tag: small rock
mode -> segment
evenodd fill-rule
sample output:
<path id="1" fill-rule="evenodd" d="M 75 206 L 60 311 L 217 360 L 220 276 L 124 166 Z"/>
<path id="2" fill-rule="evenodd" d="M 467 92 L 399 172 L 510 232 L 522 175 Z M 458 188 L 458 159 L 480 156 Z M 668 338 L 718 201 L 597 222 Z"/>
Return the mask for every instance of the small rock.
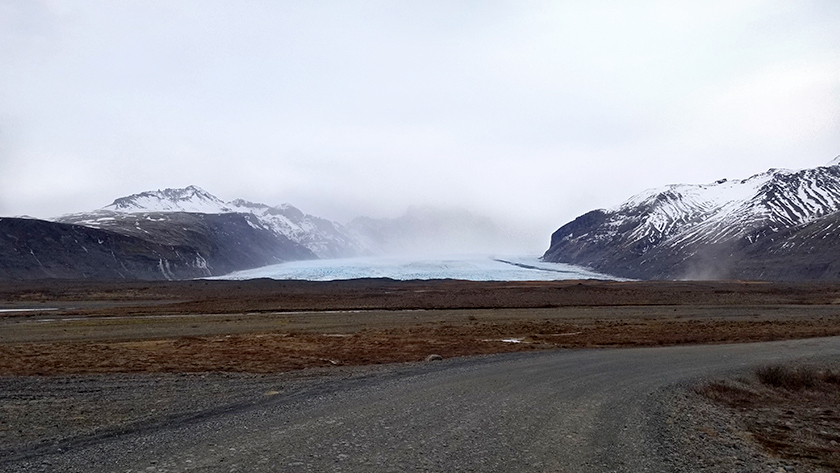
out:
<path id="1" fill-rule="evenodd" d="M 430 362 L 435 361 L 439 361 L 443 360 L 443 357 L 441 355 L 435 354 L 430 354 L 430 355 L 426 357 L 425 361 Z"/>

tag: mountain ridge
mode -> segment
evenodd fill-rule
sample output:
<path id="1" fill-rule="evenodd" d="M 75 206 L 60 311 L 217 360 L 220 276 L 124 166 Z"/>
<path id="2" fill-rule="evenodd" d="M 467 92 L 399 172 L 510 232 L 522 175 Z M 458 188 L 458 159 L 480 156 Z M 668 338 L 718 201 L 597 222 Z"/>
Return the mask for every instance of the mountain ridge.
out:
<path id="1" fill-rule="evenodd" d="M 222 275 L 233 271 L 291 260 L 312 258 L 316 257 L 305 248 L 288 240 L 280 240 L 269 230 L 252 225 L 243 214 L 201 214 L 175 213 L 177 225 L 169 225 L 170 221 L 157 231 L 150 231 L 138 228 L 135 233 L 114 231 L 86 226 L 33 219 L 0 218 L 0 279 L 128 279 L 161 280 L 184 279 Z"/>
<path id="2" fill-rule="evenodd" d="M 251 222 L 273 232 L 281 239 L 288 239 L 307 248 L 320 258 L 331 258 L 353 256 L 366 253 L 367 249 L 361 246 L 353 235 L 339 223 L 307 214 L 289 204 L 274 206 L 237 199 L 227 203 L 194 184 L 183 188 L 169 188 L 153 191 L 147 191 L 115 199 L 113 203 L 98 210 L 64 215 L 53 220 L 63 223 L 70 223 L 97 228 L 105 228 L 120 232 L 132 232 L 132 227 L 123 223 L 129 220 L 142 227 L 149 221 L 167 219 L 169 215 L 179 213 L 219 214 L 237 213 L 254 215 Z M 136 219 L 131 215 L 142 215 L 146 218 Z"/>
<path id="3" fill-rule="evenodd" d="M 815 269 L 827 260 L 834 267 L 831 249 L 821 244 L 805 245 L 806 235 L 819 234 L 826 238 L 835 236 L 832 216 L 840 210 L 840 156 L 824 166 L 799 170 L 771 169 L 744 179 L 728 180 L 722 179 L 710 184 L 675 184 L 643 191 L 614 208 L 593 210 L 562 226 L 552 235 L 550 247 L 543 256 L 544 260 L 582 265 L 617 276 L 644 279 L 719 278 L 772 279 L 813 279 L 840 278 L 829 269 Z M 785 239 L 787 244 L 776 245 L 779 239 Z"/>
<path id="4" fill-rule="evenodd" d="M 513 237 L 489 218 L 475 214 L 463 209 L 427 205 L 411 206 L 400 216 L 393 218 L 357 217 L 346 225 L 306 213 L 288 203 L 272 206 L 241 199 L 224 201 L 196 185 L 142 192 L 115 199 L 112 204 L 93 211 L 69 214 L 58 217 L 55 221 L 111 230 L 134 235 L 137 228 L 143 229 L 153 222 L 167 219 L 178 212 L 212 214 L 234 213 L 252 215 L 254 224 L 271 230 L 281 238 L 287 238 L 307 248 L 320 258 L 335 258 L 395 254 L 465 253 L 484 250 L 493 246 L 510 247 Z"/>

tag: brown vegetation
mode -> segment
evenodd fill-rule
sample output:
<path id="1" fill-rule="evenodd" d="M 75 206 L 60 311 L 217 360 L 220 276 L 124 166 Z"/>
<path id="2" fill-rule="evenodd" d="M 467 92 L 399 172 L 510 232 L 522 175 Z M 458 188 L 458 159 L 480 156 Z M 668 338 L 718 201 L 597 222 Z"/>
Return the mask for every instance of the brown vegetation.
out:
<path id="1" fill-rule="evenodd" d="M 160 371 L 280 372 L 305 367 L 419 361 L 434 353 L 445 357 L 558 348 L 640 346 L 757 341 L 840 335 L 840 285 L 727 282 L 611 282 L 597 281 L 503 282 L 362 280 L 325 283 L 259 280 L 253 281 L 186 281 L 167 283 L 100 283 L 51 281 L 4 284 L 0 289 L 0 308 L 59 309 L 50 311 L 0 313 L 0 375 Z"/>
<path id="2" fill-rule="evenodd" d="M 840 471 L 840 393 L 840 372 L 838 368 L 801 366 L 767 366 L 756 371 L 753 377 L 734 380 L 714 381 L 699 388 L 699 392 L 712 400 L 728 407 L 757 442 L 774 454 L 809 466 L 827 468 L 833 471 Z"/>

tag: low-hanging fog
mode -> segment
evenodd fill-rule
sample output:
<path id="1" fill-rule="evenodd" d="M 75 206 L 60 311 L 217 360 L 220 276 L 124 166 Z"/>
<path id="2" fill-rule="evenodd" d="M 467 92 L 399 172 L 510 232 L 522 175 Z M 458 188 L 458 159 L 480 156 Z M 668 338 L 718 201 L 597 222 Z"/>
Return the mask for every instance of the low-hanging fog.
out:
<path id="1" fill-rule="evenodd" d="M 690 1 L 422 1 L 226 2 L 218 1 L 128 2 L 41 0 L 0 4 L 0 216 L 27 215 L 45 218 L 102 207 L 120 196 L 158 188 L 198 185 L 225 200 L 240 198 L 271 204 L 290 203 L 309 213 L 345 223 L 359 216 L 396 218 L 414 204 L 458 208 L 491 218 L 534 251 L 545 250 L 551 231 L 589 209 L 613 206 L 643 189 L 675 182 L 707 183 L 721 178 L 744 178 L 772 167 L 804 168 L 824 164 L 840 153 L 840 3 L 831 0 L 794 2 L 762 0 Z"/>

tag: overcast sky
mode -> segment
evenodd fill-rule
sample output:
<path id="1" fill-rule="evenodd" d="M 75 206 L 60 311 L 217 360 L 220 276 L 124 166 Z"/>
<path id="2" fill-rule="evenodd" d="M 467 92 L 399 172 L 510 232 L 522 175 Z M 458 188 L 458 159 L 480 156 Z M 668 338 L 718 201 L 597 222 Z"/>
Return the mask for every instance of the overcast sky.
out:
<path id="1" fill-rule="evenodd" d="M 291 203 L 304 211 L 344 222 L 356 216 L 393 217 L 414 203 L 457 206 L 532 229 L 546 244 L 552 230 L 589 209 L 614 206 L 644 189 L 677 182 L 704 183 L 723 178 L 744 178 L 772 167 L 801 168 L 825 164 L 840 153 L 840 2 L 835 0 L 615 1 L 269 1 L 70 1 L 0 0 L 0 216 L 27 214 L 44 218 L 106 206 L 116 197 L 147 190 L 195 184 L 225 200 L 242 198 L 270 204 Z"/>

